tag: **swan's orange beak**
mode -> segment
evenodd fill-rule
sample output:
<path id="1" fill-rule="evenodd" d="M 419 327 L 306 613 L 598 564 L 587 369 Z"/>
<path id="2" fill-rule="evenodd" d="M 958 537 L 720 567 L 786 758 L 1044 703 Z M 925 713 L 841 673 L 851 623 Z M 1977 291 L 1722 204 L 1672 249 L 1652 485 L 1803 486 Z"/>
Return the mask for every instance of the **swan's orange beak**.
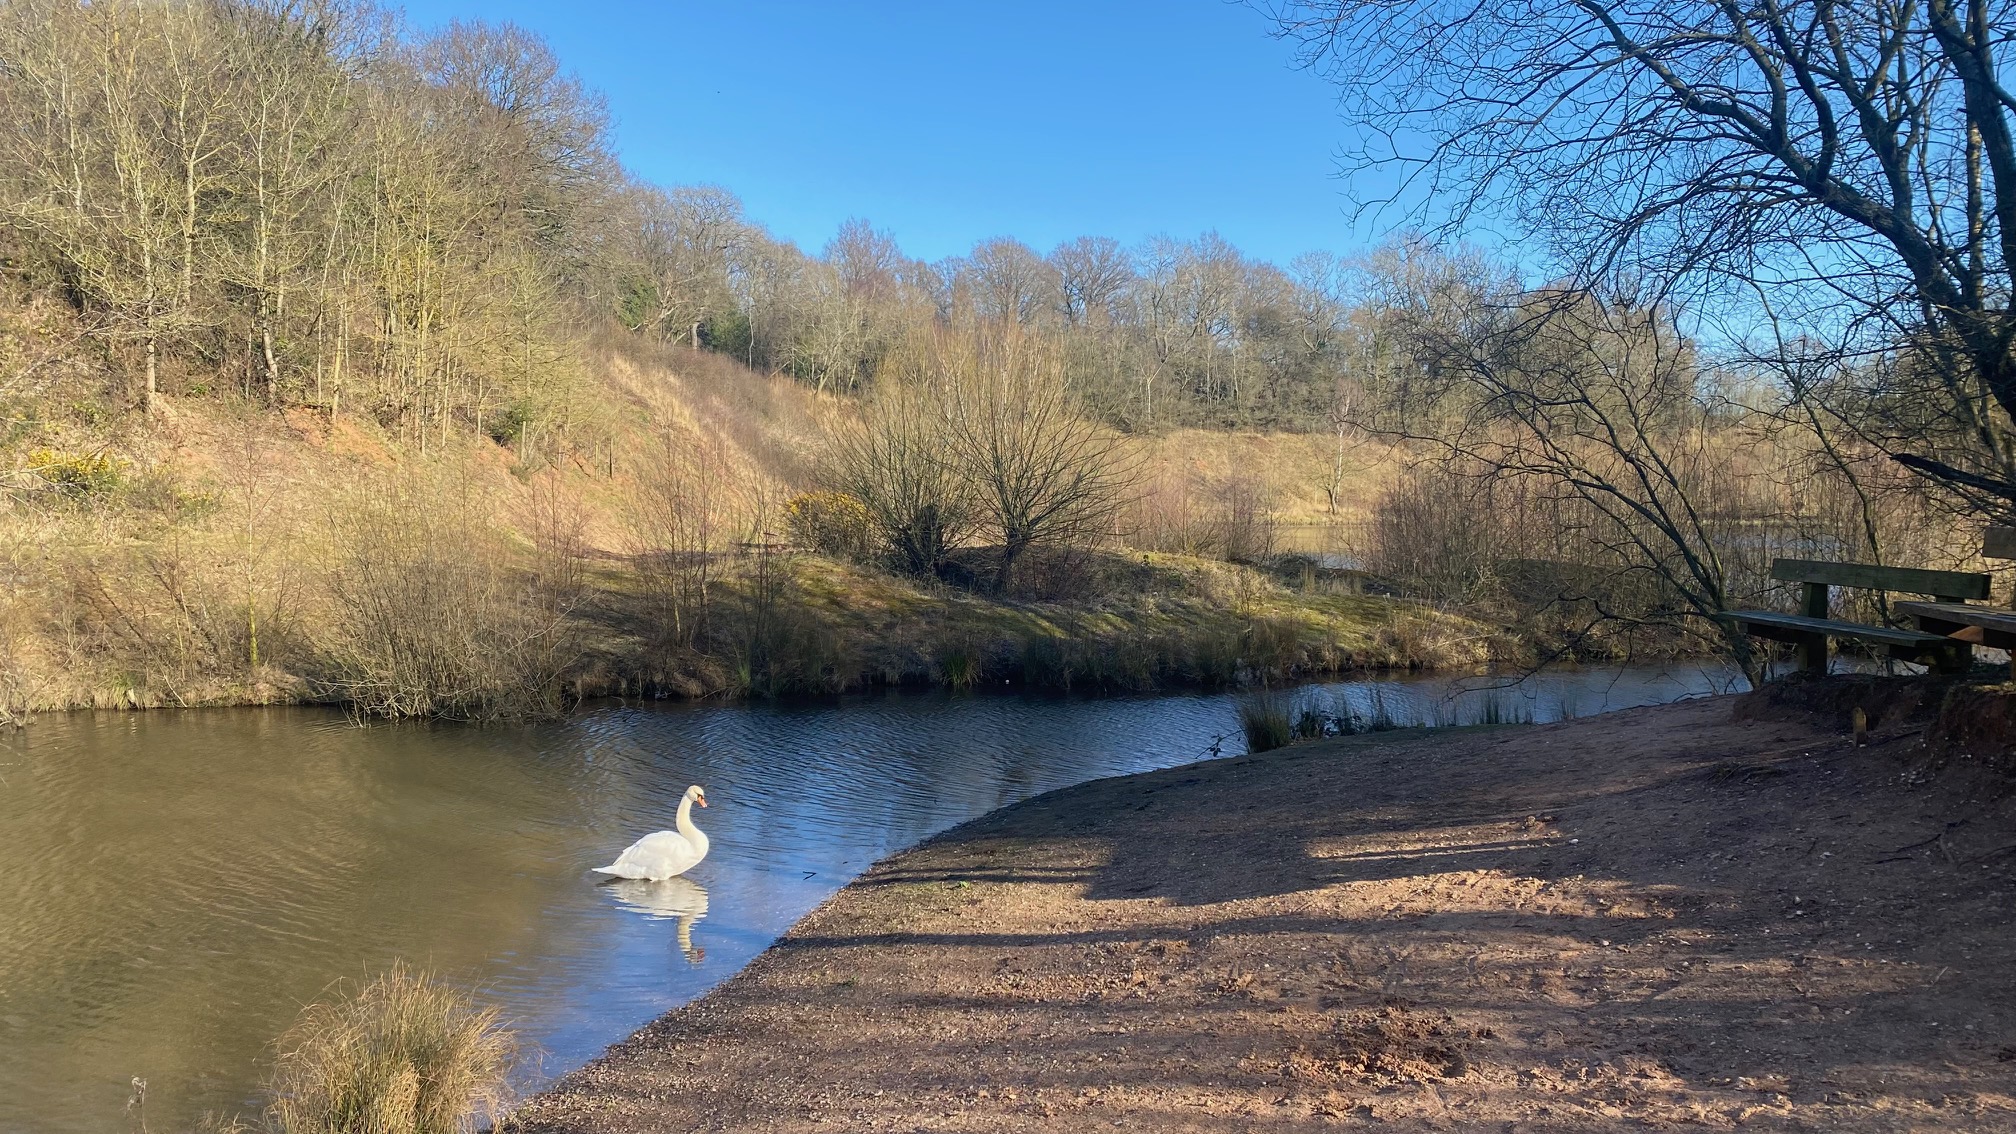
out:
<path id="1" fill-rule="evenodd" d="M 705 808 L 708 806 L 707 799 L 703 795 L 696 797 L 695 801 L 700 807 Z"/>

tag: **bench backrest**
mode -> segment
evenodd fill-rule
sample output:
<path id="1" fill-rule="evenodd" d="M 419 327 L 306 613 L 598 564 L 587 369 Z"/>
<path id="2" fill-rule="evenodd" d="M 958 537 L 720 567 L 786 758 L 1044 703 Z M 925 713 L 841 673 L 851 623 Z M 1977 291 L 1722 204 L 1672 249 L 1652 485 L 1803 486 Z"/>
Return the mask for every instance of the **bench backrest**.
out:
<path id="1" fill-rule="evenodd" d="M 1777 581 L 1864 588 L 1924 595 L 1953 600 L 1985 599 L 1989 596 L 1991 577 L 1986 573 L 1939 571 L 1862 564 L 1790 559 L 1773 560 L 1771 575 Z"/>
<path id="2" fill-rule="evenodd" d="M 2016 559 L 2016 528 L 2004 527 L 1988 527 L 1984 534 L 1983 556 L 1987 558 Z"/>

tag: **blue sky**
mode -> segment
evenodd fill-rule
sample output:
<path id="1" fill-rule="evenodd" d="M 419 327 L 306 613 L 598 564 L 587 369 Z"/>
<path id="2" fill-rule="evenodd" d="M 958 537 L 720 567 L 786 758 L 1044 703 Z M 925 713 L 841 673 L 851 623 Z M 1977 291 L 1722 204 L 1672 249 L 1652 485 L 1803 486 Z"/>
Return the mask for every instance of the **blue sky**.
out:
<path id="1" fill-rule="evenodd" d="M 638 175 L 663 184 L 718 183 L 742 197 L 753 220 L 815 252 L 847 218 L 858 216 L 892 232 L 909 254 L 927 259 L 962 253 L 983 238 L 1010 234 L 1042 250 L 1081 234 L 1107 235 L 1132 243 L 1159 232 L 1187 238 L 1213 229 L 1250 254 L 1282 262 L 1307 249 L 1354 252 L 1381 235 L 1368 225 L 1353 230 L 1334 155 L 1343 134 L 1328 87 L 1292 67 L 1291 53 L 1256 10 L 1215 0 L 1036 0 L 1020 3 L 666 3 L 419 0 L 405 5 L 410 24 L 421 29 L 459 18 L 513 21 L 543 35 L 570 69 L 608 98 L 620 156 Z"/>

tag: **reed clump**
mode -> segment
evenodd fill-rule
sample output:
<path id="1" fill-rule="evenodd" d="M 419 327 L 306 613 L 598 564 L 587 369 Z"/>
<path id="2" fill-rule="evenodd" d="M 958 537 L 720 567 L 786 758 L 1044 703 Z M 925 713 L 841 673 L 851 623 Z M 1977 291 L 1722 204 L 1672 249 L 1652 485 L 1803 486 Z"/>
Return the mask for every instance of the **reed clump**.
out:
<path id="1" fill-rule="evenodd" d="M 399 965 L 353 992 L 309 1007 L 282 1040 L 263 1127 L 272 1134 L 462 1134 L 497 1124 L 509 1102 L 507 1081 L 519 1050 L 513 1034 L 500 1023 L 496 1009 L 477 1009 L 464 993 Z"/>
<path id="2" fill-rule="evenodd" d="M 1242 698 L 1238 707 L 1239 722 L 1250 753 L 1260 753 L 1284 747 L 1296 740 L 1294 707 L 1288 695 L 1276 692 L 1261 692 Z"/>

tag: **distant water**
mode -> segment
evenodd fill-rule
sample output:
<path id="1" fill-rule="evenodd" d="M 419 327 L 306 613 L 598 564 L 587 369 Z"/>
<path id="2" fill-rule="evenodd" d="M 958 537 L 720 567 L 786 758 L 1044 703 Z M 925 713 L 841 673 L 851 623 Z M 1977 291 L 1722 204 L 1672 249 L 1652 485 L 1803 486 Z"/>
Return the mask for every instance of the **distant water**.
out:
<path id="1" fill-rule="evenodd" d="M 400 958 L 478 990 L 545 1052 L 534 1086 L 732 975 L 806 912 L 877 859 L 957 823 L 1058 786 L 1243 751 L 1228 694 L 1105 699 L 935 694 L 862 697 L 815 704 L 601 706 L 554 725 L 523 729 L 353 725 L 340 714 L 306 709 L 239 709 L 43 717 L 0 740 L 0 1133 L 97 1134 L 138 1128 L 124 1111 L 135 1076 L 148 1081 L 146 1124 L 157 1134 L 185 1131 L 201 1112 L 248 1107 L 265 1072 L 269 1042 L 333 981 L 371 975 Z M 1307 687 L 1295 695 L 1326 710 L 1381 711 L 1399 723 L 1471 721 L 1488 714 L 1546 721 L 1727 689 L 1728 672 L 1685 668 L 1558 672 L 1501 689 L 1488 679 L 1359 681 Z M 641 833 L 666 827 L 687 784 L 704 784 L 713 807 L 696 813 L 715 849 L 684 885 L 600 885 L 589 872 Z"/>

